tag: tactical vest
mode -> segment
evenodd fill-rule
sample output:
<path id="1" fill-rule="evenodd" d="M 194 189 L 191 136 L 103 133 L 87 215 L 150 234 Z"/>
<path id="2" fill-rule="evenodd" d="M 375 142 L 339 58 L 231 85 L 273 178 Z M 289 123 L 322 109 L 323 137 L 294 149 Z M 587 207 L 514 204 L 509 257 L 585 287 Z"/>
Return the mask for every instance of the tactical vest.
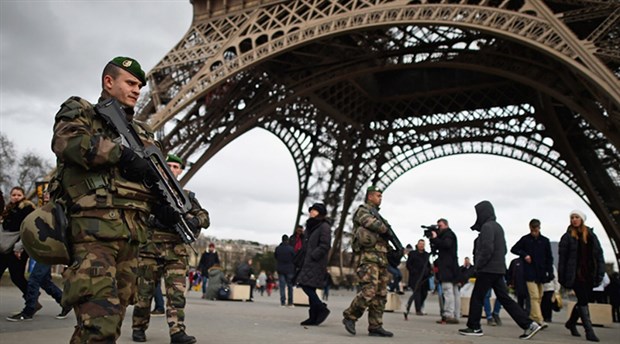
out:
<path id="1" fill-rule="evenodd" d="M 100 217 L 102 215 L 114 217 L 113 211 L 101 211 L 105 209 L 126 209 L 150 212 L 150 204 L 154 202 L 155 196 L 144 184 L 129 181 L 122 177 L 119 169 L 115 166 L 105 166 L 95 169 L 75 163 L 70 162 L 58 160 L 58 179 L 64 192 L 68 197 L 70 216 Z M 117 133 L 110 129 L 100 116 L 96 114 L 93 105 L 85 100 L 78 97 L 72 97 L 63 103 L 60 110 L 55 117 L 55 126 L 62 121 L 78 121 L 86 124 L 81 128 L 89 131 L 90 137 L 107 137 L 120 144 L 120 139 Z M 133 121 L 132 124 L 146 145 L 155 143 L 154 137 L 144 124 Z M 109 155 L 118 154 L 117 159 L 120 155 L 120 150 L 111 150 Z"/>

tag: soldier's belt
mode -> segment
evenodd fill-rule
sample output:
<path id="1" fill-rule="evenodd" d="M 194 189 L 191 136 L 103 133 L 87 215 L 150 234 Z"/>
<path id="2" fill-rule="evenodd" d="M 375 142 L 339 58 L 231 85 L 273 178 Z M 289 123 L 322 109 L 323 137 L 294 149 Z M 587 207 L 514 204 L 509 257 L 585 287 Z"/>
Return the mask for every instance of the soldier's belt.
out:
<path id="1" fill-rule="evenodd" d="M 68 187 L 66 189 L 67 192 L 72 199 L 75 199 L 88 193 L 93 190 L 105 187 L 109 185 L 109 179 L 104 176 L 96 176 L 92 177 L 86 178 L 79 183 Z"/>

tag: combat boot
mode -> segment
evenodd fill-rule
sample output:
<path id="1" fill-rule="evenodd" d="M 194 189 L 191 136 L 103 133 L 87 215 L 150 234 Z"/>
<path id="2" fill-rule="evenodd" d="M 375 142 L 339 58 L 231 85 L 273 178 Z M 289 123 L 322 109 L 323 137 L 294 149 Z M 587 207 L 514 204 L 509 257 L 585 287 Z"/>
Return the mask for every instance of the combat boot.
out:
<path id="1" fill-rule="evenodd" d="M 146 342 L 146 338 L 145 331 L 143 330 L 133 330 L 132 336 L 132 340 L 135 342 Z"/>
<path id="2" fill-rule="evenodd" d="M 581 336 L 577 329 L 576 324 L 579 317 L 580 316 L 579 312 L 579 308 L 576 304 L 573 308 L 569 318 L 565 324 L 565 328 L 569 330 L 570 331 L 572 336 L 579 337 Z"/>
<path id="3" fill-rule="evenodd" d="M 192 344 L 197 342 L 196 337 L 187 335 L 183 330 L 172 335 L 171 336 L 171 344 Z"/>
<path id="4" fill-rule="evenodd" d="M 346 331 L 353 335 L 357 334 L 356 333 L 355 326 L 355 321 L 350 319 L 344 318 L 342 321 L 343 325 L 344 324 Z"/>
<path id="5" fill-rule="evenodd" d="M 580 305 L 579 310 L 581 314 L 581 318 L 583 325 L 584 328 L 586 332 L 586 339 L 589 341 L 597 342 L 601 341 L 599 339 L 594 332 L 592 324 L 590 317 L 588 305 L 585 306 L 581 306 Z"/>
<path id="6" fill-rule="evenodd" d="M 370 329 L 369 332 L 369 336 L 388 337 L 393 337 L 393 333 L 385 330 L 383 327 L 380 327 L 376 329 Z"/>
<path id="7" fill-rule="evenodd" d="M 316 325 L 318 325 L 325 321 L 326 319 L 330 313 L 330 311 L 325 303 L 321 303 L 323 304 L 316 310 L 316 316 L 315 321 Z"/>

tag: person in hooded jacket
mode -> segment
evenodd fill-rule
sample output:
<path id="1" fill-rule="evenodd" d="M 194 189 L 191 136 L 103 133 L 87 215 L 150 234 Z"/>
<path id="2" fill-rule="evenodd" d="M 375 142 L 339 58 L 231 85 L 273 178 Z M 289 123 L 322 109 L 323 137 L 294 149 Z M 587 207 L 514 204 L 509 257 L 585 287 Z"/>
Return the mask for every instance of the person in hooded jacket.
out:
<path id="1" fill-rule="evenodd" d="M 566 233 L 562 236 L 559 244 L 558 277 L 559 282 L 563 287 L 574 290 L 578 302 L 573 308 L 570 316 L 565 326 L 573 336 L 581 336 L 576 327 L 577 320 L 581 318 L 586 334 L 586 340 L 598 342 L 599 340 L 593 330 L 588 305 L 593 286 L 599 285 L 603 279 L 605 271 L 603 252 L 599 241 L 593 230 L 585 225 L 586 215 L 578 210 L 573 210 L 570 214 L 570 223 Z"/>
<path id="2" fill-rule="evenodd" d="M 459 334 L 470 336 L 482 336 L 483 332 L 481 328 L 480 320 L 482 312 L 482 308 L 485 295 L 489 289 L 493 288 L 497 298 L 512 318 L 525 331 L 519 339 L 530 339 L 543 328 L 534 321 L 529 319 L 528 315 L 509 295 L 504 279 L 506 271 L 505 257 L 507 250 L 504 231 L 501 225 L 497 223 L 493 205 L 488 201 L 482 201 L 475 206 L 477 218 L 471 229 L 480 232 L 474 243 L 474 266 L 476 273 L 476 280 L 470 301 L 467 328 L 459 330 Z"/>
<path id="3" fill-rule="evenodd" d="M 321 324 L 327 317 L 330 313 L 330 311 L 317 295 L 316 289 L 324 287 L 327 270 L 328 258 L 328 253 L 331 247 L 331 224 L 330 220 L 326 218 L 327 212 L 325 205 L 321 203 L 314 203 L 309 209 L 309 218 L 306 223 L 306 228 L 304 232 L 304 240 L 302 250 L 305 250 L 305 254 L 302 267 L 297 276 L 296 281 L 308 297 L 309 301 L 309 318 L 301 322 L 300 325 L 308 326 L 306 325 L 315 326 Z"/>

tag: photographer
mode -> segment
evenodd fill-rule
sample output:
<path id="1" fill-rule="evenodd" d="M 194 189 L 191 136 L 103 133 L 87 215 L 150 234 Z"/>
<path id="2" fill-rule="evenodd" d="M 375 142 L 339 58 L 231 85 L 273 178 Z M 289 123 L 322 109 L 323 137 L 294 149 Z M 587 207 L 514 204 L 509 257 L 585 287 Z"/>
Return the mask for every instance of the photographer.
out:
<path id="1" fill-rule="evenodd" d="M 438 230 L 432 231 L 430 240 L 432 248 L 437 251 L 438 257 L 437 261 L 438 265 L 438 273 L 436 277 L 441 284 L 445 300 L 444 303 L 442 318 L 436 323 L 445 324 L 458 324 L 460 315 L 460 295 L 458 286 L 459 278 L 459 268 L 457 254 L 457 239 L 455 234 L 450 228 L 446 219 L 441 218 L 437 222 L 437 226 Z"/>

